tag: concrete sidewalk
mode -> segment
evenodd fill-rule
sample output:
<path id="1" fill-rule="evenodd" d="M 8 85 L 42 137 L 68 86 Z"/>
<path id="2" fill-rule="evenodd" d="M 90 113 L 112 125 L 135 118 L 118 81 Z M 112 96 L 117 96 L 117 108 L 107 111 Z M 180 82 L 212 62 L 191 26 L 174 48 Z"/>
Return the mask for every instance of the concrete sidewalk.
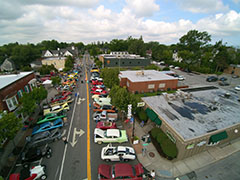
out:
<path id="1" fill-rule="evenodd" d="M 198 154 L 180 161 L 172 162 L 160 156 L 158 152 L 152 143 L 147 144 L 140 140 L 139 144 L 133 146 L 136 152 L 139 162 L 149 171 L 154 169 L 158 177 L 170 178 L 174 178 L 182 176 L 189 173 L 213 163 L 226 157 L 240 150 L 240 143 L 239 138 L 233 142 L 226 145 L 215 147 L 207 151 Z M 134 134 L 140 138 L 144 135 L 148 134 L 148 133 L 155 125 L 151 122 L 148 123 L 142 128 L 136 120 L 135 125 L 135 130 Z M 124 126 L 128 133 L 128 137 L 132 137 L 132 125 L 126 123 Z M 146 153 L 142 154 L 142 149 L 144 146 L 146 149 Z"/>

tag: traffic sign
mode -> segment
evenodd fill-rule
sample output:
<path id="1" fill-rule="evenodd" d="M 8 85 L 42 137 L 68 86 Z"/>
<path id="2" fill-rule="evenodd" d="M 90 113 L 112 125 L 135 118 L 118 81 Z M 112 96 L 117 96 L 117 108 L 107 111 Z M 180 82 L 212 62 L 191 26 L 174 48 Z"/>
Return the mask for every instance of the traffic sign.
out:
<path id="1" fill-rule="evenodd" d="M 141 107 L 145 106 L 145 102 L 139 102 L 137 105 L 137 107 Z"/>

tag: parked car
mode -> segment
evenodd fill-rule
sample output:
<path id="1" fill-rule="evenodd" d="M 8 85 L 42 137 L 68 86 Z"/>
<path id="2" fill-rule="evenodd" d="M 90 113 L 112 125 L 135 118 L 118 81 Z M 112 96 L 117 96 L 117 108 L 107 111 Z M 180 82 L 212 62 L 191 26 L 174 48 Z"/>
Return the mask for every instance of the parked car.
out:
<path id="1" fill-rule="evenodd" d="M 206 81 L 210 82 L 214 82 L 218 80 L 219 79 L 215 76 L 211 76 L 207 77 Z"/>
<path id="2" fill-rule="evenodd" d="M 96 94 L 92 96 L 92 99 L 101 98 L 109 98 L 111 97 L 107 94 L 102 94 L 100 95 Z"/>
<path id="3" fill-rule="evenodd" d="M 10 175 L 9 180 L 35 180 L 39 179 L 43 180 L 47 179 L 47 175 L 45 174 L 46 168 L 46 166 L 39 165 L 31 167 L 31 169 L 27 168 L 23 168 L 20 172 L 21 173 L 15 173 Z"/>
<path id="4" fill-rule="evenodd" d="M 101 130 L 112 129 L 117 129 L 116 123 L 112 122 L 107 122 L 101 121 L 97 123 L 96 128 L 103 129 Z"/>
<path id="5" fill-rule="evenodd" d="M 101 120 L 108 121 L 112 121 L 110 122 L 115 121 L 116 121 L 118 117 L 118 114 L 116 113 L 107 112 L 106 110 L 102 111 L 96 111 L 93 115 L 93 120 L 97 122 L 99 122 Z"/>
<path id="6" fill-rule="evenodd" d="M 24 165 L 22 166 L 25 166 L 32 162 L 36 161 L 42 158 L 42 157 L 46 157 L 47 159 L 51 158 L 52 154 L 52 149 L 48 146 L 44 146 L 40 147 L 37 147 L 25 148 L 23 152 L 21 153 L 20 158 L 20 163 Z M 19 162 L 18 160 L 17 163 Z"/>
<path id="7" fill-rule="evenodd" d="M 240 91 L 240 85 L 237 85 L 235 88 L 235 90 Z"/>
<path id="8" fill-rule="evenodd" d="M 102 148 L 101 153 L 101 159 L 107 161 L 126 161 L 133 160 L 137 157 L 136 156 L 134 149 L 132 147 L 124 146 L 120 146 L 114 147 L 110 144 L 107 146 Z"/>
<path id="9" fill-rule="evenodd" d="M 224 81 L 219 81 L 219 85 L 222 86 L 229 86 L 230 84 L 228 82 Z"/>
<path id="10" fill-rule="evenodd" d="M 109 113 L 117 113 L 118 112 L 116 108 L 114 106 L 110 105 L 103 105 L 101 108 L 97 108 L 92 110 L 96 112 L 97 111 L 102 112 L 103 111 L 107 111 Z"/>
<path id="11" fill-rule="evenodd" d="M 219 78 L 219 81 L 226 81 L 228 79 L 226 77 L 223 77 Z"/>
<path id="12" fill-rule="evenodd" d="M 51 103 L 53 103 L 57 101 L 64 100 L 66 100 L 67 98 L 67 100 L 72 98 L 67 95 L 63 95 L 65 96 L 57 96 L 51 99 Z"/>
<path id="13" fill-rule="evenodd" d="M 185 80 L 185 77 L 181 75 L 180 75 L 177 77 L 179 81 L 181 81 Z"/>
<path id="14" fill-rule="evenodd" d="M 98 95 L 103 94 L 107 94 L 107 91 L 106 91 L 102 89 L 96 89 L 96 90 L 89 92 L 92 94 L 100 94 Z"/>
<path id="15" fill-rule="evenodd" d="M 46 122 L 55 120 L 60 118 L 61 119 L 66 117 L 66 114 L 64 113 L 50 113 L 41 118 L 37 121 L 37 124 L 40 124 Z"/>
<path id="16" fill-rule="evenodd" d="M 128 140 L 128 138 L 125 130 L 113 129 L 102 130 L 98 128 L 95 128 L 94 133 L 94 142 L 99 144 L 104 143 L 111 143 L 116 142 L 120 143 L 127 142 Z"/>
<path id="17" fill-rule="evenodd" d="M 32 133 L 32 135 L 42 132 L 57 128 L 63 127 L 63 123 L 62 119 L 58 119 L 52 122 L 49 122 L 43 123 L 34 127 Z"/>
<path id="18" fill-rule="evenodd" d="M 54 142 L 56 140 L 60 140 L 61 138 L 61 131 L 58 129 L 53 129 L 53 130 L 41 132 L 42 133 L 34 134 L 36 135 L 26 137 L 27 145 L 29 147 L 35 147 L 44 145 L 48 143 Z"/>
<path id="19" fill-rule="evenodd" d="M 131 164 L 122 163 L 118 163 L 118 164 L 111 165 L 101 164 L 98 167 L 98 179 L 101 180 L 112 180 L 117 179 L 126 180 L 124 179 L 131 180 L 143 180 L 144 169 L 143 168 L 142 164 L 140 164 L 140 163 L 134 166 L 129 165 Z"/>
<path id="20" fill-rule="evenodd" d="M 91 89 L 91 91 L 97 91 L 95 90 L 100 89 L 105 90 L 102 88 L 98 88 L 97 86 L 93 86 Z"/>
<path id="21" fill-rule="evenodd" d="M 50 107 L 59 106 L 60 106 L 66 103 L 70 104 L 73 100 L 71 97 L 70 99 L 68 98 L 64 100 L 62 100 L 56 101 L 50 104 Z"/>
<path id="22" fill-rule="evenodd" d="M 232 78 L 239 78 L 239 76 L 238 75 L 234 75 L 233 73 Z"/>
<path id="23" fill-rule="evenodd" d="M 95 98 L 94 100 L 95 102 L 93 103 L 96 103 L 100 106 L 107 105 L 111 105 L 111 98 Z"/>
<path id="24" fill-rule="evenodd" d="M 103 85 L 103 82 L 98 80 L 94 81 L 92 81 L 92 85 Z"/>
<path id="25" fill-rule="evenodd" d="M 56 106 L 46 109 L 44 109 L 44 113 L 43 111 L 44 116 L 50 113 L 57 113 L 63 111 L 68 111 L 70 109 L 68 104 L 66 103 L 60 106 Z"/>

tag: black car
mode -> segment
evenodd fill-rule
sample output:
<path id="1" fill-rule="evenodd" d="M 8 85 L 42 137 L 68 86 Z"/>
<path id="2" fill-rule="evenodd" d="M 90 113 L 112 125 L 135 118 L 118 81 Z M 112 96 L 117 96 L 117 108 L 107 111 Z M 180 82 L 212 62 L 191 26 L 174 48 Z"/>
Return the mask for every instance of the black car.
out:
<path id="1" fill-rule="evenodd" d="M 223 77 L 219 78 L 219 81 L 226 81 L 228 79 L 226 77 Z"/>
<path id="2" fill-rule="evenodd" d="M 219 79 L 215 76 L 209 76 L 206 80 L 206 81 L 211 82 L 215 82 Z"/>
<path id="3" fill-rule="evenodd" d="M 56 140 L 60 140 L 61 138 L 61 131 L 57 128 L 58 129 L 49 130 L 51 131 L 46 131 L 30 136 L 27 137 L 26 140 L 28 143 L 27 142 L 27 147 L 36 147 L 46 145 L 48 143 L 54 142 Z"/>
<path id="4" fill-rule="evenodd" d="M 51 158 L 52 154 L 52 151 L 50 147 L 48 146 L 45 146 L 41 147 L 35 147 L 27 148 L 27 146 L 21 154 L 20 158 L 21 158 L 20 160 L 21 164 L 27 164 L 38 160 L 42 158 L 42 157 L 46 157 L 47 159 Z"/>

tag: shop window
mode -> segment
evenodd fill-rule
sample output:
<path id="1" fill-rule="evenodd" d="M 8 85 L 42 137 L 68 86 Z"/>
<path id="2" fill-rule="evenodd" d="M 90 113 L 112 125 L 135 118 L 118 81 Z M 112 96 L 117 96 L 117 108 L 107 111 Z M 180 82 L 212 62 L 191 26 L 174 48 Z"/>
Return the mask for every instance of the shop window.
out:
<path id="1" fill-rule="evenodd" d="M 154 89 L 155 88 L 155 84 L 149 84 L 148 87 L 148 89 Z"/>
<path id="2" fill-rule="evenodd" d="M 17 106 L 18 102 L 16 96 L 13 97 L 8 99 L 7 98 L 6 103 L 7 104 L 9 111 L 10 111 L 14 110 Z"/>

